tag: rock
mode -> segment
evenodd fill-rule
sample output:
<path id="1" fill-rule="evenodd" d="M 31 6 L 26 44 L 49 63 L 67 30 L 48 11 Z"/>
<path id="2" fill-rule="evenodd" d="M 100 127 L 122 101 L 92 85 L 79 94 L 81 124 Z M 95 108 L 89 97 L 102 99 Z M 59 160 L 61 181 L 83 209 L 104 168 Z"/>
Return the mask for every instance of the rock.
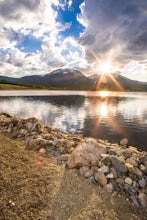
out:
<path id="1" fill-rule="evenodd" d="M 98 169 L 98 171 L 104 173 L 108 173 L 109 171 L 109 167 L 105 165 L 103 166 L 102 167 Z"/>
<path id="2" fill-rule="evenodd" d="M 132 165 L 137 167 L 138 166 L 138 162 L 133 158 L 131 157 L 127 159 L 126 158 L 126 163 L 128 163 Z"/>
<path id="3" fill-rule="evenodd" d="M 139 204 L 137 200 L 137 199 L 134 194 L 130 195 L 129 197 L 136 206 L 139 206 Z"/>
<path id="4" fill-rule="evenodd" d="M 11 134 L 11 136 L 10 134 L 11 138 L 17 138 L 18 134 L 19 136 L 19 131 L 18 130 L 14 130 Z"/>
<path id="5" fill-rule="evenodd" d="M 130 177 L 126 177 L 124 181 L 126 183 L 130 185 L 132 185 L 132 181 L 133 182 L 131 178 Z"/>
<path id="6" fill-rule="evenodd" d="M 91 162 L 91 166 L 94 167 L 95 167 L 99 164 L 98 163 L 97 159 L 94 160 L 94 158 Z"/>
<path id="7" fill-rule="evenodd" d="M 114 188 L 112 184 L 110 183 L 109 183 L 105 185 L 105 189 L 109 192 L 111 193 L 114 192 Z"/>
<path id="8" fill-rule="evenodd" d="M 147 183 L 146 179 L 143 178 L 139 180 L 139 186 L 142 188 L 146 188 L 147 184 Z"/>
<path id="9" fill-rule="evenodd" d="M 140 192 L 138 196 L 138 199 L 141 205 L 145 207 L 147 206 L 147 195 L 141 192 Z"/>
<path id="10" fill-rule="evenodd" d="M 143 156 L 139 158 L 140 163 L 144 164 L 146 167 L 147 163 L 147 156 Z"/>
<path id="11" fill-rule="evenodd" d="M 107 174 L 106 178 L 109 179 L 115 178 L 114 177 L 113 173 L 108 173 L 110 174 Z"/>
<path id="12" fill-rule="evenodd" d="M 120 189 L 119 184 L 114 180 L 116 179 L 110 179 L 110 181 L 109 181 L 113 186 L 114 190 L 119 191 L 120 191 Z"/>
<path id="13" fill-rule="evenodd" d="M 46 152 L 47 151 L 43 148 L 42 148 L 38 151 L 42 154 L 45 154 Z"/>
<path id="14" fill-rule="evenodd" d="M 87 178 L 92 177 L 94 175 L 95 171 L 96 170 L 92 167 L 91 169 L 86 172 L 85 171 L 84 177 Z"/>
<path id="15" fill-rule="evenodd" d="M 67 161 L 70 155 L 68 154 L 63 154 L 65 155 L 61 155 L 61 160 L 66 161 Z"/>
<path id="16" fill-rule="evenodd" d="M 108 154 L 101 154 L 101 158 L 102 156 L 101 161 L 102 162 L 107 165 L 109 163 L 110 159 L 110 155 Z"/>
<path id="17" fill-rule="evenodd" d="M 125 180 L 122 178 L 116 178 L 116 182 L 119 184 L 124 184 Z"/>
<path id="18" fill-rule="evenodd" d="M 132 157 L 132 152 L 128 151 L 123 151 L 122 154 L 125 158 L 126 159 Z"/>
<path id="19" fill-rule="evenodd" d="M 143 174 L 141 170 L 139 168 L 135 167 L 134 166 L 135 170 L 137 176 L 142 176 Z"/>
<path id="20" fill-rule="evenodd" d="M 80 142 L 77 146 L 73 151 L 70 156 L 67 162 L 68 167 L 71 168 L 78 167 L 76 168 L 86 165 L 91 165 L 93 160 L 95 161 L 96 160 L 98 161 L 100 158 L 101 154 L 106 152 L 106 149 L 104 145 L 100 144 L 97 143 L 97 141 L 91 138 L 87 138 L 87 141 L 85 142 Z"/>
<path id="21" fill-rule="evenodd" d="M 83 166 L 79 168 L 79 171 L 82 176 L 84 176 L 86 172 L 90 170 L 90 167 L 88 166 Z"/>
<path id="22" fill-rule="evenodd" d="M 107 179 L 104 174 L 105 173 L 100 172 L 96 172 L 95 174 L 95 178 L 96 182 L 100 184 L 101 186 L 105 186 L 107 183 Z"/>
<path id="23" fill-rule="evenodd" d="M 128 144 L 128 139 L 126 138 L 124 138 L 120 140 L 120 145 L 123 145 L 124 146 Z"/>
<path id="24" fill-rule="evenodd" d="M 122 162 L 123 163 L 125 163 L 125 158 L 122 156 L 118 156 L 118 160 Z"/>
<path id="25" fill-rule="evenodd" d="M 112 167 L 110 169 L 111 174 L 112 172 L 114 176 L 114 178 L 117 178 L 118 174 L 117 176 L 117 172 L 116 168 Z"/>
<path id="26" fill-rule="evenodd" d="M 144 172 L 146 169 L 146 167 L 142 164 L 141 163 L 139 167 L 140 169 L 140 170 Z"/>
<path id="27" fill-rule="evenodd" d="M 116 157 L 113 157 L 112 155 L 111 159 L 110 159 L 112 164 L 118 171 L 122 173 L 126 173 L 128 170 L 126 166 Z"/>
<path id="28" fill-rule="evenodd" d="M 134 166 L 129 163 L 125 163 L 125 166 L 128 168 L 129 172 L 135 175 L 136 175 L 136 171 L 134 167 Z"/>

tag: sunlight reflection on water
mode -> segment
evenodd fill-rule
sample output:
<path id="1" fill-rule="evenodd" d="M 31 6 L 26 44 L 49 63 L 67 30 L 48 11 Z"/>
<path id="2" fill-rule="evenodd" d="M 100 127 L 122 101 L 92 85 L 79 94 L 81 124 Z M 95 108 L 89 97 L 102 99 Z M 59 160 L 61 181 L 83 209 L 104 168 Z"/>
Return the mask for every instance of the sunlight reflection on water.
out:
<path id="1" fill-rule="evenodd" d="M 147 141 L 147 93 L 125 93 L 91 92 L 78 91 L 80 92 L 72 91 L 30 91 L 7 91 L 0 91 L 0 112 L 6 112 L 13 115 L 21 117 L 36 117 L 44 121 L 45 123 L 58 128 L 64 131 L 75 132 L 79 132 L 85 135 L 100 138 L 107 139 L 114 142 L 119 140 L 125 136 L 130 140 L 130 144 L 135 144 L 145 149 Z"/>

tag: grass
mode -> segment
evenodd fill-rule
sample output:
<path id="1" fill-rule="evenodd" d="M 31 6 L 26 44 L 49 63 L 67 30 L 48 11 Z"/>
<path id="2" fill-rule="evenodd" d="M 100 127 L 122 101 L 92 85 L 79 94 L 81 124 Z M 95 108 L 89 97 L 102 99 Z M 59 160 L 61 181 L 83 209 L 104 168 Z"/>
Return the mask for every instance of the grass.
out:
<path id="1" fill-rule="evenodd" d="M 29 86 L 19 85 L 11 84 L 7 83 L 9 84 L 5 83 L 0 83 L 0 90 L 28 90 L 33 89 L 31 90 L 36 89 L 46 89 L 48 88 L 41 87 L 37 86 L 39 87 L 35 86 Z"/>

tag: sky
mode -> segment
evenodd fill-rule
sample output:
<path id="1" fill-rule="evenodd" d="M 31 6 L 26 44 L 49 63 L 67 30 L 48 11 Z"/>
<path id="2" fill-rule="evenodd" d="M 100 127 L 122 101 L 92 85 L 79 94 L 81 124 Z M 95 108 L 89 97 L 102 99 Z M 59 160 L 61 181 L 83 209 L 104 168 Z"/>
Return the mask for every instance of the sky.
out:
<path id="1" fill-rule="evenodd" d="M 19 77 L 27 75 L 41 75 L 46 74 L 58 68 L 75 68 L 88 75 L 103 73 L 117 73 L 132 79 L 147 82 L 147 0 L 6 0 L 0 0 L 0 75 L 4 75 L 12 77 Z"/>

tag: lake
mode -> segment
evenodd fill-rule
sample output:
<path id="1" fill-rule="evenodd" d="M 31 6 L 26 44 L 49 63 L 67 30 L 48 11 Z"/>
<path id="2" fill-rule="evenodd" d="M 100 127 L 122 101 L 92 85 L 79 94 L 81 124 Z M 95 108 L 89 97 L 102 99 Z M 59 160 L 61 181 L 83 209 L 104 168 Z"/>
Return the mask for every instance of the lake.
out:
<path id="1" fill-rule="evenodd" d="M 141 149 L 147 151 L 147 93 L 118 92 L 105 92 L 83 91 L 49 91 L 43 90 L 39 91 L 26 91 L 0 91 L 0 112 L 5 112 L 15 116 L 24 118 L 33 117 L 43 120 L 45 124 L 48 124 L 63 131 L 81 133 L 85 136 L 88 136 L 96 138 L 106 139 L 114 143 L 119 142 L 121 138 L 125 137 L 129 139 L 129 144 L 136 146 Z"/>

